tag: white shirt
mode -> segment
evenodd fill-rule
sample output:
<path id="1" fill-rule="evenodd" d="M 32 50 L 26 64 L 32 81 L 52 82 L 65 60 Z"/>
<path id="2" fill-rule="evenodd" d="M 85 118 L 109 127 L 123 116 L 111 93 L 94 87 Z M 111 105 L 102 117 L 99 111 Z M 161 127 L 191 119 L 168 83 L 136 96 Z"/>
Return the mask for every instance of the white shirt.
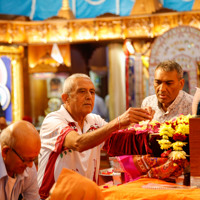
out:
<path id="1" fill-rule="evenodd" d="M 40 133 L 41 139 L 41 149 L 39 157 L 38 174 L 38 183 L 40 187 L 40 194 L 41 198 L 46 198 L 51 188 L 53 183 L 57 180 L 63 168 L 67 168 L 73 170 L 90 179 L 97 182 L 98 178 L 99 169 L 100 161 L 100 151 L 103 144 L 99 145 L 95 147 L 82 152 L 74 151 L 70 149 L 63 150 L 63 143 L 68 129 L 71 128 L 78 132 L 78 134 L 87 134 L 87 132 L 94 130 L 106 124 L 105 120 L 102 119 L 99 115 L 93 114 L 88 114 L 84 123 L 83 132 L 76 121 L 74 121 L 62 104 L 60 109 L 47 115 L 43 122 Z"/>
<path id="2" fill-rule="evenodd" d="M 8 178 L 5 189 L 7 191 L 7 195 L 8 199 L 9 200 L 11 199 L 11 195 L 14 185 L 16 181 L 16 178 L 11 178 L 13 177 L 8 176 Z"/>
<path id="3" fill-rule="evenodd" d="M 185 115 L 192 114 L 192 108 L 193 96 L 181 90 L 180 90 L 178 95 L 176 98 L 169 107 L 168 107 L 166 112 L 162 109 L 160 103 L 159 103 L 156 95 L 152 95 L 145 98 L 142 103 L 141 108 L 149 106 L 154 110 L 155 110 L 154 118 L 153 119 L 158 121 L 162 123 L 162 122 L 167 121 L 173 118 L 174 117 L 178 116 L 181 114 Z"/>
<path id="4" fill-rule="evenodd" d="M 37 180 L 37 173 L 36 168 L 34 163 L 33 166 L 31 168 L 27 167 L 22 174 L 17 174 L 16 177 L 16 181 L 14 181 L 14 185 L 13 187 L 9 185 L 9 189 L 8 186 L 8 181 L 9 177 L 6 170 L 6 167 L 3 160 L 1 152 L 1 145 L 0 148 L 0 199 L 3 200 L 16 200 L 18 199 L 20 194 L 22 194 L 24 198 L 24 199 L 31 200 L 38 200 L 40 199 L 38 189 L 39 191 Z M 12 187 L 12 191 L 10 191 L 11 189 Z"/>

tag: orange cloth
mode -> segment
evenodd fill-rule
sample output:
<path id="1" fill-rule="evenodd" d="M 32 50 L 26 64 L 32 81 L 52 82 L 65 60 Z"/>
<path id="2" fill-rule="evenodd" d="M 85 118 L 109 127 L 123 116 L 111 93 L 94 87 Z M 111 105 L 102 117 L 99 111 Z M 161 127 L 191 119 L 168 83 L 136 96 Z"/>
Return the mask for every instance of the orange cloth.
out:
<path id="1" fill-rule="evenodd" d="M 175 185 L 177 184 L 170 183 L 157 179 L 148 178 L 144 178 L 138 180 L 121 185 L 117 186 L 113 186 L 109 188 L 103 188 L 103 185 L 101 188 L 104 196 L 104 200 L 133 200 L 200 200 L 200 189 L 172 189 L 174 190 L 166 189 L 152 189 L 142 188 L 142 186 L 151 183 L 160 184 Z"/>
<path id="2" fill-rule="evenodd" d="M 64 168 L 59 176 L 59 177 L 54 188 L 50 197 L 50 200 L 104 200 L 103 195 L 100 189 L 96 183 L 81 175 L 71 170 L 67 169 Z"/>

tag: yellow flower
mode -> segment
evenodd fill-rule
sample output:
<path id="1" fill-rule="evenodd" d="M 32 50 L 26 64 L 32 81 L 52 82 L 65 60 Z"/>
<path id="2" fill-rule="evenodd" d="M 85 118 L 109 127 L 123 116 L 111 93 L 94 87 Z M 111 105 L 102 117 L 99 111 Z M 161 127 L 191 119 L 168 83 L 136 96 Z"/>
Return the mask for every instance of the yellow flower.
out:
<path id="1" fill-rule="evenodd" d="M 166 124 L 162 124 L 159 130 L 160 135 L 162 136 L 163 135 L 167 135 L 168 137 L 172 137 L 175 130 L 172 128 L 170 124 L 168 125 Z"/>
<path id="2" fill-rule="evenodd" d="M 169 154 L 169 158 L 174 159 L 172 160 L 186 159 L 186 152 L 184 151 L 173 151 Z"/>
<path id="3" fill-rule="evenodd" d="M 189 125 L 187 124 L 182 123 L 184 124 L 178 124 L 176 128 L 175 133 L 178 133 L 183 135 L 188 134 L 189 134 Z"/>
<path id="4" fill-rule="evenodd" d="M 170 148 L 172 146 L 169 144 L 160 144 L 160 148 L 164 150 L 166 150 Z"/>
<path id="5" fill-rule="evenodd" d="M 187 114 L 189 115 L 184 116 L 186 115 L 180 115 L 177 119 L 177 121 L 178 125 L 180 123 L 185 123 L 189 124 L 189 119 L 193 117 L 193 115 Z"/>
<path id="6" fill-rule="evenodd" d="M 158 140 L 158 143 L 161 144 L 171 144 L 171 142 L 170 141 L 165 139 Z"/>
<path id="7" fill-rule="evenodd" d="M 149 122 L 149 124 L 154 126 L 158 124 L 159 122 L 157 120 L 153 120 Z"/>
<path id="8" fill-rule="evenodd" d="M 144 126 L 136 127 L 135 128 L 136 132 L 138 130 L 143 130 L 147 129 L 147 125 L 142 125 Z"/>
<path id="9" fill-rule="evenodd" d="M 169 138 L 167 135 L 163 135 L 162 138 L 166 140 L 170 139 Z"/>
<path id="10" fill-rule="evenodd" d="M 172 118 L 172 119 L 164 123 L 160 126 L 159 133 L 162 137 L 162 140 L 159 140 L 158 142 L 160 146 L 161 149 L 169 149 L 172 147 L 173 147 L 173 151 L 170 153 L 169 157 L 173 159 L 174 160 L 182 159 L 186 159 L 186 152 L 183 151 L 183 145 L 184 147 L 187 143 L 186 142 L 178 141 L 175 142 L 171 144 L 170 139 L 168 138 L 172 137 L 177 140 L 177 139 L 181 139 L 180 134 L 183 135 L 182 137 L 189 134 L 189 119 L 194 116 L 190 115 L 183 116 L 185 115 L 181 115 L 178 117 Z M 171 127 L 175 127 L 175 130 Z M 178 135 L 173 135 L 176 134 Z"/>
<path id="11" fill-rule="evenodd" d="M 171 144 L 171 145 L 173 148 L 173 150 L 178 151 L 182 151 L 182 147 L 186 145 L 187 143 L 179 141 L 177 141 Z"/>
<path id="12" fill-rule="evenodd" d="M 158 142 L 160 146 L 161 149 L 169 149 L 171 146 L 171 142 L 170 141 L 165 139 L 160 139 L 162 140 L 158 140 Z"/>

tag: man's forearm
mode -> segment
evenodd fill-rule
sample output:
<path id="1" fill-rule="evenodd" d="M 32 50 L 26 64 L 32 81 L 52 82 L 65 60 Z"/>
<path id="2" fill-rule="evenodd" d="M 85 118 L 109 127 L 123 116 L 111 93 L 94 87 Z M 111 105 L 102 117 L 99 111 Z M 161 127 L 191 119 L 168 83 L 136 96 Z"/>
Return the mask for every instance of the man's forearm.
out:
<path id="1" fill-rule="evenodd" d="M 100 144 L 104 141 L 110 136 L 112 132 L 118 130 L 119 126 L 119 122 L 117 118 L 116 118 L 109 123 L 100 128 L 99 128 L 95 130 L 94 131 L 79 135 L 79 134 L 74 131 L 70 132 L 66 137 L 65 139 L 64 146 L 66 148 L 73 149 L 73 150 L 81 152 L 94 147 Z"/>

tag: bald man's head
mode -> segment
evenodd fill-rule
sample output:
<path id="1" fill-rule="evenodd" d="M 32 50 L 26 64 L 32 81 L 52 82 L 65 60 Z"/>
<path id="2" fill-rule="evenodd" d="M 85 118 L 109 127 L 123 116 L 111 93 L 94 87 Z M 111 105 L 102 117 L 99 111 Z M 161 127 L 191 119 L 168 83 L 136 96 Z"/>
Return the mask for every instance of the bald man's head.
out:
<path id="1" fill-rule="evenodd" d="M 3 130 L 0 136 L 0 139 L 2 151 L 2 156 L 4 160 L 6 166 L 7 172 L 8 172 L 12 175 L 14 173 L 23 173 L 26 167 L 32 167 L 33 161 L 38 155 L 41 147 L 41 143 L 40 139 L 39 134 L 35 128 L 30 122 L 21 120 L 16 122 L 15 122 L 7 127 L 7 128 Z"/>
<path id="2" fill-rule="evenodd" d="M 30 123 L 26 121 L 22 120 L 15 122 L 7 127 L 7 128 L 2 131 L 1 136 L 1 140 L 0 138 L 1 144 L 2 146 L 4 143 L 10 146 L 14 146 L 19 143 L 22 143 L 23 146 L 25 141 L 25 143 L 30 140 L 30 141 L 34 140 L 40 143 L 40 138 L 38 133 L 34 126 Z"/>

